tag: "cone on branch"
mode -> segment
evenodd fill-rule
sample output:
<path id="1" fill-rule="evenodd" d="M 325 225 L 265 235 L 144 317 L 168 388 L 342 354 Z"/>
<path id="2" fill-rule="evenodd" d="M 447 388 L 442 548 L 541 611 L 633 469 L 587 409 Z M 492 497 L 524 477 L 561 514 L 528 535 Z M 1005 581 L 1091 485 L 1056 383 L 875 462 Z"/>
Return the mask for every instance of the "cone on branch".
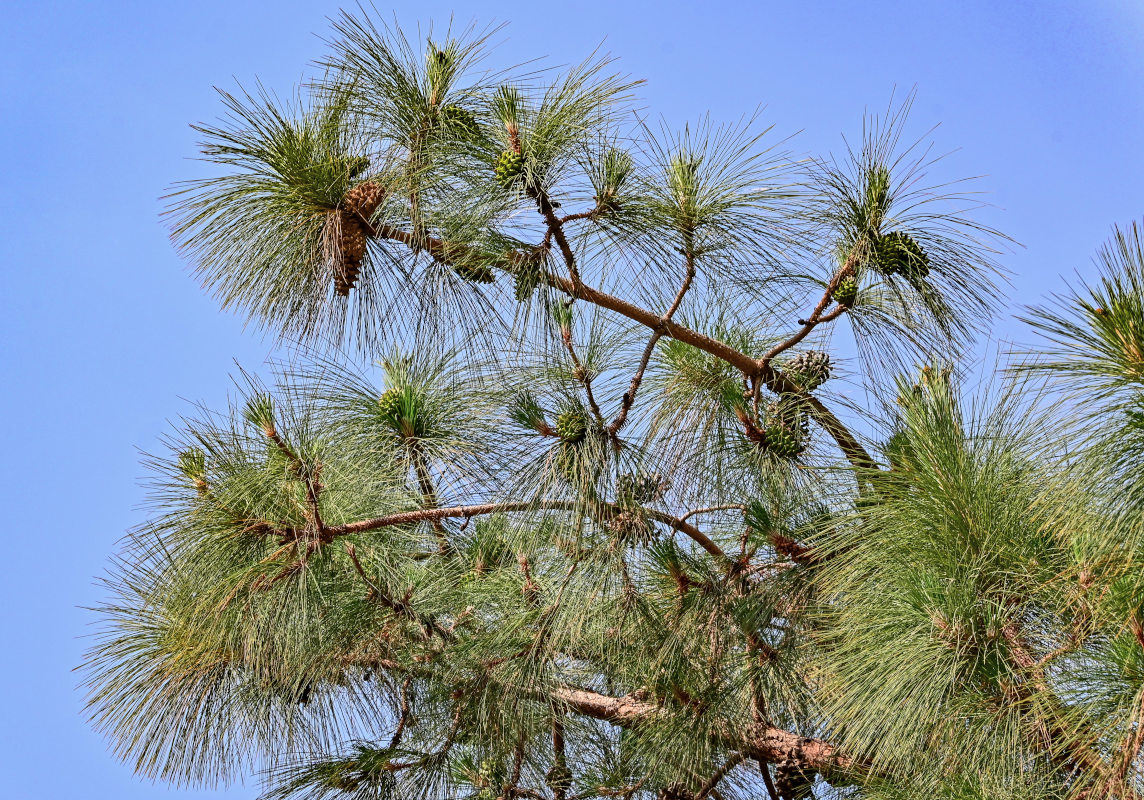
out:
<path id="1" fill-rule="evenodd" d="M 335 293 L 342 297 L 348 296 L 360 276 L 361 265 L 366 253 L 369 233 L 367 227 L 373 215 L 384 199 L 385 191 L 381 184 L 371 181 L 367 181 L 357 185 L 345 195 L 341 208 L 331 212 L 327 217 L 327 227 L 334 226 L 325 236 L 334 240 L 334 250 L 332 254 Z"/>
<path id="2" fill-rule="evenodd" d="M 511 189 L 516 184 L 522 173 L 524 161 L 522 153 L 512 149 L 506 149 L 500 155 L 495 163 L 494 172 L 497 183 L 505 190 Z"/>
<path id="3" fill-rule="evenodd" d="M 440 108 L 438 115 L 438 121 L 442 132 L 447 135 L 452 136 L 462 141 L 473 141 L 479 136 L 480 131 L 473 114 L 466 109 L 454 104 L 450 104 Z"/>
<path id="4" fill-rule="evenodd" d="M 840 305 L 847 307 L 853 306 L 858 296 L 859 288 L 858 280 L 853 275 L 848 275 L 840 280 L 832 294 L 832 299 Z"/>
<path id="5" fill-rule="evenodd" d="M 585 415 L 579 410 L 567 410 L 557 416 L 555 427 L 556 435 L 564 442 L 570 444 L 578 444 L 585 439 L 588 428 L 588 421 Z"/>
<path id="6" fill-rule="evenodd" d="M 800 384 L 805 391 L 813 391 L 831 377 L 831 360 L 829 354 L 821 351 L 809 350 L 801 353 L 787 361 L 783 367 L 783 371 Z"/>
<path id="7" fill-rule="evenodd" d="M 990 778 L 1037 767 L 1073 786 L 1054 758 L 1072 741 L 1094 742 L 1103 757 L 1133 732 L 1133 720 L 1099 719 L 1120 730 L 1089 737 L 1086 702 L 1064 697 L 1077 735 L 1037 751 L 1052 697 L 1027 679 L 1019 726 L 993 725 L 994 674 L 1014 675 L 1001 651 L 955 665 L 953 650 L 927 646 L 931 604 L 960 602 L 968 619 L 983 605 L 1009 615 L 1007 597 L 981 597 L 962 572 L 999 591 L 1069 584 L 1049 571 L 1069 562 L 1068 531 L 1049 530 L 1054 475 L 1031 447 L 1001 461 L 1007 430 L 965 425 L 938 402 L 907 409 L 911 443 L 940 469 L 918 456 L 892 474 L 867 453 L 869 431 L 894 430 L 884 404 L 806 394 L 833 377 L 829 354 L 803 348 L 850 334 L 870 371 L 861 398 L 884 398 L 885 365 L 912 362 L 975 329 L 992 306 L 989 265 L 954 214 L 894 205 L 888 163 L 912 193 L 920 176 L 897 148 L 897 123 L 870 126 L 848 159 L 789 162 L 752 121 L 652 131 L 631 115 L 633 83 L 597 58 L 557 71 L 500 72 L 521 88 L 489 86 L 491 71 L 467 72 L 486 40 L 429 46 L 352 15 L 338 20 L 324 74 L 296 125 L 290 108 L 264 108 L 208 133 L 207 158 L 232 177 L 188 194 L 177 235 L 220 297 L 309 345 L 354 348 L 333 354 L 304 349 L 283 373 L 277 408 L 261 401 L 225 420 L 190 421 L 159 470 L 158 515 L 126 551 L 91 668 L 92 713 L 119 750 L 153 777 L 190 781 L 267 762 L 269 798 L 415 794 L 511 799 L 593 795 L 622 798 L 767 797 L 756 763 L 776 762 L 782 798 L 805 797 L 820 773 L 823 793 L 940 797 L 969 737 L 1005 728 L 1007 746 Z M 1022 594 L 1017 612 L 1045 631 L 1036 659 L 1061 642 L 1050 590 Z M 1076 657 L 1115 677 L 1103 650 L 1139 655 L 1133 632 L 1114 629 Z M 885 273 L 921 279 L 929 268 L 921 242 L 931 249 L 943 292 L 888 280 L 860 295 L 876 254 Z M 267 666 L 305 688 L 306 705 L 248 678 Z M 368 743 L 392 742 L 371 768 L 341 738 L 352 733 Z M 519 305 L 461 282 L 484 283 L 509 271 Z M 809 285 L 830 258 L 834 309 Z M 1131 712 L 1134 696 L 1094 681 L 1094 693 Z M 343 112 L 330 115 L 331 83 L 345 81 Z M 382 359 L 383 384 L 350 365 Z M 767 509 L 765 524 L 737 519 L 754 502 Z M 1128 313 L 1102 298 L 1100 321 Z M 811 307 L 815 320 L 797 323 L 793 310 Z M 870 315 L 842 313 L 862 298 Z M 367 302 L 338 302 L 357 289 Z"/>
<path id="8" fill-rule="evenodd" d="M 929 257 L 919 243 L 910 235 L 902 231 L 894 231 L 887 234 L 875 237 L 873 241 L 873 264 L 878 271 L 886 276 L 901 275 L 910 280 L 924 279 L 928 276 L 930 269 Z"/>

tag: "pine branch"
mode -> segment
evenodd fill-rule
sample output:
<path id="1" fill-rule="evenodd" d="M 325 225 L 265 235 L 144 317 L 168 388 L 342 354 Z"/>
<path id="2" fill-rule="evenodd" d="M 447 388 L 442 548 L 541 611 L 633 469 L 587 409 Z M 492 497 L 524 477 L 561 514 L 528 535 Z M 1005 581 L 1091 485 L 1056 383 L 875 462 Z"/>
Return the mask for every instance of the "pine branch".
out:
<path id="1" fill-rule="evenodd" d="M 581 501 L 536 501 L 495 503 L 439 508 L 430 508 L 401 512 L 325 528 L 326 534 L 331 539 L 343 536 L 368 532 L 394 526 L 412 524 L 424 521 L 437 521 L 448 518 L 468 518 L 492 514 L 554 510 L 576 511 L 585 507 Z M 722 549 L 696 527 L 667 513 L 654 509 L 644 508 L 639 510 L 655 521 L 661 522 L 688 536 L 705 550 L 723 562 L 730 561 Z M 599 503 L 600 508 L 608 514 L 618 514 L 627 509 L 608 503 Z M 278 528 L 274 534 L 285 536 L 288 532 Z"/>
<path id="2" fill-rule="evenodd" d="M 575 256 L 564 232 L 562 221 L 556 217 L 554 208 L 548 194 L 543 190 L 530 190 L 530 195 L 536 200 L 538 208 L 546 223 L 548 232 L 554 238 L 561 253 L 573 285 L 578 285 L 582 283 L 576 262 Z"/>
<path id="3" fill-rule="evenodd" d="M 728 772 L 736 767 L 746 759 L 745 753 L 734 753 L 720 768 L 715 771 L 694 795 L 694 800 L 705 800 L 716 788 L 719 782 L 726 776 Z"/>
<path id="4" fill-rule="evenodd" d="M 395 598 L 368 577 L 356 553 L 356 549 L 352 543 L 346 541 L 345 550 L 359 575 L 370 589 L 370 597 L 389 610 L 418 624 L 422 631 L 423 640 L 428 641 L 434 633 L 447 641 L 453 641 L 455 637 L 453 632 L 443 627 L 433 620 L 427 619 L 413 609 L 408 602 L 408 597 L 401 599 Z"/>
<path id="5" fill-rule="evenodd" d="M 627 392 L 623 395 L 620 412 L 607 429 L 614 436 L 625 424 L 647 367 L 656 345 L 664 333 L 664 326 L 670 322 L 692 284 L 696 274 L 694 246 L 692 238 L 689 234 L 685 239 L 684 255 L 685 259 L 685 277 L 673 301 L 661 317 L 659 325 L 655 329 L 644 350 Z"/>
<path id="6" fill-rule="evenodd" d="M 762 379 L 770 389 L 779 394 L 802 393 L 801 387 L 769 364 L 738 351 L 719 341 L 672 321 L 664 322 L 661 316 L 614 296 L 588 286 L 581 281 L 576 281 L 545 273 L 541 278 L 548 284 L 569 296 L 615 312 L 666 336 L 677 340 L 715 356 L 740 370 L 746 377 Z M 815 397 L 809 395 L 805 400 L 813 417 L 835 441 L 852 466 L 864 470 L 877 470 L 877 464 L 846 426 Z M 433 258 L 445 264 L 452 264 L 468 250 L 467 246 L 451 244 L 435 237 L 428 237 L 419 244 Z M 400 242 L 416 250 L 419 246 L 412 235 L 388 225 L 368 228 L 372 236 Z M 517 251 L 505 254 L 503 268 L 511 272 L 513 265 L 535 258 L 534 251 Z"/>
<path id="7" fill-rule="evenodd" d="M 602 425 L 603 420 L 600 408 L 593 394 L 592 382 L 590 373 L 580 360 L 577 354 L 572 338 L 572 332 L 570 327 L 564 327 L 561 331 L 561 338 L 571 358 L 575 376 L 583 384 L 590 409 L 598 424 Z"/>
<path id="8" fill-rule="evenodd" d="M 835 291 L 842 280 L 853 275 L 857 259 L 855 254 L 851 254 L 842 268 L 836 271 L 829 282 L 823 295 L 807 320 L 798 320 L 802 327 L 797 333 L 774 346 L 762 357 L 761 361 L 769 365 L 776 356 L 796 345 L 812 332 L 816 326 L 836 319 L 847 310 L 846 306 L 839 304 L 835 309 L 828 313 L 824 313 L 832 300 Z"/>
<path id="9" fill-rule="evenodd" d="M 843 753 L 834 745 L 822 740 L 800 736 L 785 730 L 765 724 L 754 724 L 735 729 L 724 729 L 717 732 L 717 737 L 726 744 L 739 749 L 747 756 L 765 762 L 776 762 L 788 759 L 822 774 L 829 780 L 833 778 L 849 783 L 868 772 L 868 768 Z M 578 713 L 625 728 L 632 728 L 651 722 L 666 713 L 660 705 L 632 695 L 614 697 L 583 689 L 561 687 L 552 691 L 552 699 Z"/>

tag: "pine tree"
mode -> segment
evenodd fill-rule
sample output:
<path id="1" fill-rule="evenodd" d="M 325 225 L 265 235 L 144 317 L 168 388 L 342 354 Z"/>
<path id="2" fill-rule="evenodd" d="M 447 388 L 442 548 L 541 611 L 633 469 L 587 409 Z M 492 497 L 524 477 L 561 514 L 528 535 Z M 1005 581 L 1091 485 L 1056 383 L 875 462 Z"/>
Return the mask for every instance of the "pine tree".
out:
<path id="1" fill-rule="evenodd" d="M 267 385 L 244 375 L 234 407 L 185 421 L 155 459 L 154 517 L 130 536 L 108 577 L 101 631 L 85 665 L 92 722 L 145 777 L 207 785 L 260 769 L 268 798 L 672 799 L 740 798 L 1140 798 L 1144 765 L 1144 247 L 1138 228 L 1118 233 L 1101 255 L 1101 280 L 1028 316 L 1046 342 L 974 396 L 963 388 L 959 358 L 998 311 L 998 235 L 967 215 L 961 196 L 925 186 L 926 148 L 900 146 L 909 101 L 866 123 L 861 146 L 839 158 L 811 160 L 776 149 L 755 121 L 654 131 L 632 114 L 636 86 L 597 57 L 564 72 L 483 69 L 489 32 L 449 31 L 420 43 L 363 15 L 335 19 L 322 74 L 285 105 L 268 94 L 224 94 L 225 121 L 197 128 L 218 176 L 181 186 L 171 204 L 174 239 L 224 306 L 239 308 L 297 350 Z M 844 377 L 860 383 L 870 401 L 856 407 L 835 390 Z"/>

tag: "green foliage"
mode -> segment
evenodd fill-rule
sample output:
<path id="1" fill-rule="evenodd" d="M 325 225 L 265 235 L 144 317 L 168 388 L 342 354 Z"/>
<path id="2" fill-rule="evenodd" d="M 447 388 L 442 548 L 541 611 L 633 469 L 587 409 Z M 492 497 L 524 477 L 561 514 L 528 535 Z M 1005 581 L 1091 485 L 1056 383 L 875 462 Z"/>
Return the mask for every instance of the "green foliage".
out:
<path id="1" fill-rule="evenodd" d="M 1140 732 L 1144 673 L 1144 252 L 1138 227 L 1118 233 L 1101 254 L 1099 279 L 1029 317 L 1047 343 L 979 397 L 962 392 L 962 348 L 990 325 L 999 300 L 995 251 L 1004 238 L 974 221 L 968 196 L 904 132 L 911 98 L 866 123 L 858 146 L 837 159 L 807 161 L 773 144 L 756 118 L 652 131 L 631 109 L 633 84 L 596 55 L 572 69 L 484 69 L 488 31 L 427 29 L 412 39 L 363 12 L 337 17 L 321 71 L 290 104 L 259 94 L 222 95 L 228 118 L 199 129 L 216 174 L 174 193 L 174 236 L 219 298 L 299 346 L 267 385 L 244 375 L 231 408 L 184 418 L 150 466 L 153 510 L 113 563 L 86 674 L 92 722 L 142 776 L 209 786 L 261 768 L 268 798 L 733 800 L 769 796 L 764 774 L 782 796 L 1000 800 L 1130 798 L 1143 792 Z"/>

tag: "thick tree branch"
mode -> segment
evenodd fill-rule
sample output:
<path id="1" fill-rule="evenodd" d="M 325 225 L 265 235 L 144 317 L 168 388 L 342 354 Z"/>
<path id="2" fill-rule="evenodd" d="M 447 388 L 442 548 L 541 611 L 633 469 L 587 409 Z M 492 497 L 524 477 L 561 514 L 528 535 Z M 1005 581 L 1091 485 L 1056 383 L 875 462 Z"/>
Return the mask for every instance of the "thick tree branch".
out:
<path id="1" fill-rule="evenodd" d="M 788 758 L 811 770 L 821 773 L 825 776 L 852 780 L 865 772 L 865 768 L 829 742 L 800 736 L 794 733 L 765 724 L 749 724 L 741 729 L 727 729 L 719 732 L 718 737 L 728 746 L 738 749 L 745 755 L 763 762 L 778 762 Z M 622 727 L 633 727 L 653 721 L 667 712 L 658 704 L 630 695 L 614 697 L 583 689 L 563 687 L 555 690 L 552 698 L 575 712 Z"/>

